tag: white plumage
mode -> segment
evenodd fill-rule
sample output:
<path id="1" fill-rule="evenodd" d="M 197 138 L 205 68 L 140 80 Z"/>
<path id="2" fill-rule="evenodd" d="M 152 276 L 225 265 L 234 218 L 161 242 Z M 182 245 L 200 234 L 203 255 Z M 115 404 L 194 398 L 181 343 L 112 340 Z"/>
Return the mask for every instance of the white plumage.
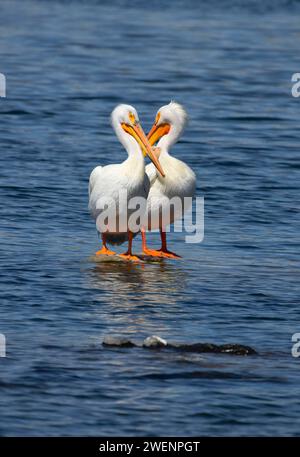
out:
<path id="1" fill-rule="evenodd" d="M 166 174 L 165 178 L 158 174 L 152 164 L 147 165 L 146 172 L 150 181 L 150 189 L 147 201 L 147 209 L 145 217 L 145 227 L 148 221 L 148 229 L 155 229 L 159 228 L 163 231 L 166 227 L 161 222 L 157 223 L 159 219 L 158 215 L 162 212 L 164 208 L 168 209 L 170 199 L 177 196 L 181 200 L 183 209 L 187 211 L 188 207 L 183 205 L 185 197 L 194 197 L 196 186 L 196 176 L 192 169 L 185 163 L 169 154 L 170 148 L 177 142 L 183 131 L 187 121 L 187 113 L 181 105 L 175 102 L 171 103 L 160 108 L 157 114 L 155 123 L 148 135 L 150 143 L 153 144 L 160 138 L 157 144 L 159 160 Z M 144 252 L 150 255 L 155 253 L 164 256 L 163 251 L 165 250 L 165 256 L 173 257 L 171 252 L 169 256 L 166 246 L 159 251 L 153 251 L 148 249 L 144 242 Z M 182 217 L 183 211 L 176 213 L 172 213 L 170 219 L 170 223 Z M 149 227 L 149 219 L 151 215 L 153 224 Z"/>

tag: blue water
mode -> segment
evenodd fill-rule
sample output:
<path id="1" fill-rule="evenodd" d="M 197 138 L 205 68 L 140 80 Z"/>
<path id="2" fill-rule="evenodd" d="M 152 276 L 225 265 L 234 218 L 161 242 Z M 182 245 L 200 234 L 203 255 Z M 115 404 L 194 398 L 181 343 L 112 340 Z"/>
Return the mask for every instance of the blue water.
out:
<path id="1" fill-rule="evenodd" d="M 0 3 L 1 51 L 0 71 L 7 77 L 7 99 L 0 99 L 1 192 L 0 196 L 1 272 L 0 332 L 7 336 L 7 358 L 0 358 L 0 435 L 229 435 L 299 435 L 299 380 L 300 360 L 291 356 L 291 336 L 300 330 L 299 286 L 299 141 L 300 99 L 291 97 L 291 75 L 299 71 L 300 13 L 299 1 L 217 1 L 129 2 L 4 0 Z M 172 153 L 188 162 L 198 175 L 197 195 L 205 198 L 205 240 L 199 245 L 184 244 L 184 233 L 170 234 L 170 248 L 183 256 L 183 260 L 137 266 L 124 263 L 93 264 L 87 259 L 99 247 L 96 231 L 87 209 L 87 189 L 89 173 L 96 165 L 122 161 L 125 155 L 109 124 L 109 113 L 118 102 L 132 103 L 137 109 L 146 132 L 150 128 L 157 109 L 171 99 L 184 103 L 190 116 L 189 126 Z M 106 335 L 124 335 L 138 342 L 154 333 L 174 342 L 238 343 L 253 346 L 260 355 L 248 357 L 129 349 L 103 349 L 101 342 Z M 150 246 L 158 245 L 158 235 L 149 236 Z M 135 239 L 135 252 L 140 252 L 140 239 Z"/>

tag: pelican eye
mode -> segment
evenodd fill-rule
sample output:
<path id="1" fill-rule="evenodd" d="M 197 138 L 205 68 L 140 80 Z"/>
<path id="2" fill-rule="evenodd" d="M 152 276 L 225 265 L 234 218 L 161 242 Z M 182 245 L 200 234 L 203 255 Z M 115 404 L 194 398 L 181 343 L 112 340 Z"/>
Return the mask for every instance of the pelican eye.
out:
<path id="1" fill-rule="evenodd" d="M 155 120 L 155 124 L 157 124 L 159 121 L 160 117 L 160 113 L 161 112 L 157 113 Z"/>
<path id="2" fill-rule="evenodd" d="M 135 117 L 133 113 L 131 111 L 128 116 L 131 123 L 135 125 L 137 122 Z"/>

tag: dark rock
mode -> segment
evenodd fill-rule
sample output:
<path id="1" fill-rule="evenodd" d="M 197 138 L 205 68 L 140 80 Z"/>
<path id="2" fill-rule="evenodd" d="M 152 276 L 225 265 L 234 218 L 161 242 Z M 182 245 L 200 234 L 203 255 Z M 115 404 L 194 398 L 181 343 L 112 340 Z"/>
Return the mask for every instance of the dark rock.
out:
<path id="1" fill-rule="evenodd" d="M 253 355 L 258 353 L 252 348 L 248 346 L 236 344 L 222 344 L 224 345 L 220 345 L 219 348 L 221 353 L 228 353 L 238 355 Z"/>
<path id="2" fill-rule="evenodd" d="M 258 354 L 252 347 L 236 344 L 229 344 L 217 345 L 210 343 L 196 343 L 194 344 L 168 344 L 168 347 L 174 349 L 188 352 L 209 353 L 226 353 L 238 355 L 249 355 Z"/>

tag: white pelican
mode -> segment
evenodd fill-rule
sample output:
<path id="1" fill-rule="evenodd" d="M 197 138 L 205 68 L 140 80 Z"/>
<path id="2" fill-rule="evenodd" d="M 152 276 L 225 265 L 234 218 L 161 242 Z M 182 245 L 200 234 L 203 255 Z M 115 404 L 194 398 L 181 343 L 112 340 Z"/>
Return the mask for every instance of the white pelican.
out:
<path id="1" fill-rule="evenodd" d="M 148 155 L 160 173 L 164 175 L 163 170 L 154 154 L 147 138 L 140 125 L 138 115 L 134 107 L 122 104 L 116 107 L 113 111 L 111 117 L 112 125 L 119 140 L 126 150 L 128 154 L 128 158 L 120 164 L 113 164 L 102 167 L 98 166 L 91 172 L 89 183 L 89 208 L 92 215 L 96 220 L 103 211 L 100 203 L 104 198 L 115 203 L 117 211 L 116 218 L 118 219 L 124 212 L 127 216 L 127 223 L 130 216 L 130 211 L 128 211 L 128 201 L 134 197 L 142 197 L 147 198 L 150 186 L 149 178 L 145 173 L 144 155 Z M 114 255 L 115 253 L 107 248 L 107 243 L 114 244 L 121 244 L 128 239 L 128 251 L 120 256 L 129 260 L 139 260 L 137 257 L 132 255 L 132 240 L 135 234 L 130 231 L 126 225 L 126 231 L 111 231 L 107 230 L 101 234 L 102 240 L 102 249 L 96 252 L 96 255 Z M 127 192 L 127 200 L 121 202 L 119 197 L 122 190 Z"/>
<path id="2" fill-rule="evenodd" d="M 146 172 L 150 180 L 150 189 L 147 201 L 146 221 L 150 215 L 156 217 L 157 224 L 151 225 L 149 229 L 160 229 L 161 241 L 161 250 L 156 250 L 148 249 L 146 242 L 146 229 L 142 228 L 143 253 L 150 256 L 160 257 L 177 258 L 181 257 L 167 249 L 166 234 L 164 223 L 158 216 L 162 211 L 165 205 L 168 205 L 169 199 L 175 197 L 179 197 L 183 205 L 184 197 L 193 197 L 195 192 L 196 184 L 196 176 L 189 166 L 183 162 L 173 157 L 169 153 L 169 149 L 177 142 L 183 131 L 187 120 L 187 113 L 181 105 L 175 102 L 171 103 L 160 108 L 157 113 L 154 124 L 147 136 L 151 145 L 154 145 L 159 139 L 155 153 L 166 174 L 165 178 L 158 173 L 153 165 L 149 164 L 146 168 Z M 182 217 L 183 211 L 179 214 L 171 214 L 170 223 L 177 219 Z M 181 206 L 185 210 L 188 208 Z"/>

